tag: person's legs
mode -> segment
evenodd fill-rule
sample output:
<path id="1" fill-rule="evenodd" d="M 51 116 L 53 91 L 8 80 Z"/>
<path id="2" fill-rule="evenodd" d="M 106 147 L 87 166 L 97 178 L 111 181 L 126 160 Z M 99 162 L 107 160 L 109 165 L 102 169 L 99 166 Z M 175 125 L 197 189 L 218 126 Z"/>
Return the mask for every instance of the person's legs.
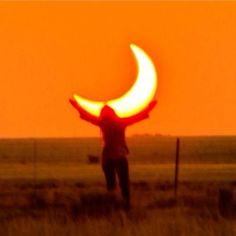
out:
<path id="1" fill-rule="evenodd" d="M 128 162 L 126 157 L 125 156 L 116 159 L 116 166 L 117 174 L 119 179 L 119 183 L 121 188 L 122 195 L 125 201 L 126 207 L 129 208 L 130 206 L 130 190 L 129 173 Z"/>
<path id="2" fill-rule="evenodd" d="M 106 181 L 107 190 L 110 191 L 114 190 L 116 187 L 116 182 L 115 169 L 115 165 L 114 160 L 108 158 L 104 158 L 106 159 L 103 159 L 102 167 L 103 169 Z"/>

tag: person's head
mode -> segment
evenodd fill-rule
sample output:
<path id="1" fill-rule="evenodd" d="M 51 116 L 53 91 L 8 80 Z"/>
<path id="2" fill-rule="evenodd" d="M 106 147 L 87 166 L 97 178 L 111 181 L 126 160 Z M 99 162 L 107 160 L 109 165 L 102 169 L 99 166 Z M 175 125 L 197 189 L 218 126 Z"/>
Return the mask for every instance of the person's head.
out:
<path id="1" fill-rule="evenodd" d="M 107 105 L 105 105 L 102 109 L 100 114 L 100 118 L 103 119 L 109 119 L 116 118 L 117 116 L 115 112 L 112 108 Z"/>

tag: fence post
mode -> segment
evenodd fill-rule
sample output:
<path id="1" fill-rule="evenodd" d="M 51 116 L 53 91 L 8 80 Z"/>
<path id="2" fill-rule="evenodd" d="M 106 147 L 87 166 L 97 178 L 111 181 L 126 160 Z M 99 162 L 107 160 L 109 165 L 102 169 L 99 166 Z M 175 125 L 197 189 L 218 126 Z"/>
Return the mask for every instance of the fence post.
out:
<path id="1" fill-rule="evenodd" d="M 180 141 L 179 137 L 177 137 L 176 144 L 176 148 L 175 163 L 175 173 L 174 188 L 175 199 L 177 199 L 178 193 L 178 185 L 179 169 L 179 157 L 180 145 Z"/>
<path id="2" fill-rule="evenodd" d="M 33 144 L 33 172 L 34 186 L 36 189 L 37 174 L 37 143 L 35 138 L 34 137 Z"/>

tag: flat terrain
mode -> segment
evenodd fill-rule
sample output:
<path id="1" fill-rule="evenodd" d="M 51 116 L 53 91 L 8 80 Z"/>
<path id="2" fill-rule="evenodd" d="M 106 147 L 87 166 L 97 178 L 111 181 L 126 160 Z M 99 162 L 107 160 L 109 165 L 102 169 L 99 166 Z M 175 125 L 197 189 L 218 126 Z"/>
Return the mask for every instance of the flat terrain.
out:
<path id="1" fill-rule="evenodd" d="M 54 139 L 0 139 L 0 162 L 19 162 L 23 163 L 30 162 L 44 162 L 49 163 L 70 162 L 87 163 L 87 154 L 100 155 L 102 143 L 99 138 L 88 138 L 62 139 L 56 138 Z M 180 137 L 180 158 L 181 163 L 236 163 L 236 136 L 228 137 L 220 136 L 215 137 Z M 127 139 L 127 141 L 130 151 L 129 159 L 131 163 L 174 163 L 176 144 L 176 137 L 168 136 L 135 136 Z"/>
<path id="2" fill-rule="evenodd" d="M 180 142 L 180 154 L 179 185 L 177 199 L 174 194 L 174 166 L 176 137 L 149 136 L 141 137 L 137 136 L 128 139 L 131 153 L 129 157 L 130 165 L 132 207 L 128 212 L 124 209 L 119 190 L 111 194 L 106 193 L 103 174 L 99 163 L 94 164 L 88 163 L 88 154 L 98 156 L 101 150 L 101 144 L 97 138 L 85 139 L 34 139 L 0 140 L 0 235 L 157 235 L 236 235 L 236 137 L 181 137 Z"/>
<path id="3" fill-rule="evenodd" d="M 31 164 L 7 163 L 2 163 L 0 166 L 2 170 L 0 174 L 0 179 L 3 180 L 17 179 L 28 180 L 43 180 L 51 179 L 56 180 L 72 180 L 83 181 L 90 183 L 103 182 L 104 179 L 100 164 L 93 165 L 77 163 L 39 163 L 35 166 Z M 201 164 L 181 164 L 180 167 L 179 179 L 182 181 L 231 181 L 236 180 L 236 164 Z M 151 182 L 156 181 L 174 181 L 174 164 L 138 164 L 130 163 L 130 176 L 133 181 L 142 181 L 142 180 Z"/>

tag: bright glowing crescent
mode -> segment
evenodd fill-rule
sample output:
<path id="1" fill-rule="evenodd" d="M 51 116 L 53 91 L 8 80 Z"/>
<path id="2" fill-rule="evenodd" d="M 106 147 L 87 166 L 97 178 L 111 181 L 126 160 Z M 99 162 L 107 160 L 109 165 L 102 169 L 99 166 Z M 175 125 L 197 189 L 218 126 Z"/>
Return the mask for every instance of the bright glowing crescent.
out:
<path id="1" fill-rule="evenodd" d="M 78 102 L 80 106 L 90 113 L 96 116 L 99 116 L 101 111 L 102 107 L 106 104 L 114 109 L 116 113 L 119 117 L 128 117 L 136 114 L 143 110 L 150 102 L 155 96 L 157 87 L 157 74 L 153 63 L 149 56 L 140 48 L 134 44 L 131 44 L 130 46 L 137 63 L 138 69 L 138 73 L 137 78 L 131 89 L 122 96 L 118 98 L 106 102 L 100 101 L 92 101 L 84 98 L 75 94 L 73 95 L 74 99 Z"/>

